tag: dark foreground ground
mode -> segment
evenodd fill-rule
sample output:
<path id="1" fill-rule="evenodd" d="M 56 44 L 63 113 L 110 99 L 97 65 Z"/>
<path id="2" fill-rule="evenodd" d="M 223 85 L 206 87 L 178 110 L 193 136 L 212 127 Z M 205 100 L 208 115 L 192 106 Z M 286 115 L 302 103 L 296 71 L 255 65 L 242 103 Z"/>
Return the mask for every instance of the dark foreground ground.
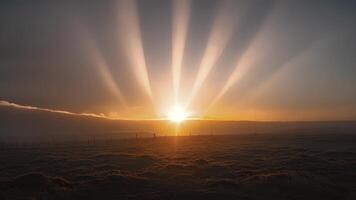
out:
<path id="1" fill-rule="evenodd" d="M 135 140 L 102 141 L 95 144 L 79 143 L 56 144 L 37 146 L 30 146 L 4 147 L 0 148 L 0 199 L 156 199 L 356 199 L 356 135 L 346 134 L 270 134 L 253 135 L 222 136 L 167 137 Z"/>

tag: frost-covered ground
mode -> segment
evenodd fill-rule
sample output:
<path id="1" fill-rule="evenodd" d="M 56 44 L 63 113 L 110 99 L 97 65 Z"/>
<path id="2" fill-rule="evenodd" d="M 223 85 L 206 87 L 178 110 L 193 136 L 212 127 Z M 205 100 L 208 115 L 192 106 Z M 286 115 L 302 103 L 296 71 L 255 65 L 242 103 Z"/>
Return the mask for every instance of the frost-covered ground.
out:
<path id="1" fill-rule="evenodd" d="M 98 141 L 94 144 L 81 143 L 47 144 L 27 146 L 0 146 L 0 199 L 156 199 L 356 199 L 356 135 L 350 134 L 284 134 L 256 134 L 229 136 L 208 136 L 162 137 L 155 138 L 106 141 Z"/>

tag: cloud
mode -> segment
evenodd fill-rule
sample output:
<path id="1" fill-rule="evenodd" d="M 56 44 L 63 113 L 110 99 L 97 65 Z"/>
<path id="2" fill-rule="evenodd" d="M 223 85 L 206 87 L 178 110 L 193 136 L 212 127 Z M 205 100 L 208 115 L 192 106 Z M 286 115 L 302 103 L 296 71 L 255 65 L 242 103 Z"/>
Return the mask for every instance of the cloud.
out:
<path id="1" fill-rule="evenodd" d="M 110 116 L 111 117 L 104 115 L 106 114 L 84 113 L 76 113 L 68 111 L 62 110 L 58 110 L 46 108 L 36 107 L 35 106 L 23 105 L 18 104 L 2 100 L 0 100 L 0 106 L 11 107 L 20 109 L 33 110 L 43 111 L 47 112 L 64 114 L 68 115 L 83 116 L 87 116 L 100 118 L 111 119 L 116 119 L 117 115 L 115 118 Z"/>

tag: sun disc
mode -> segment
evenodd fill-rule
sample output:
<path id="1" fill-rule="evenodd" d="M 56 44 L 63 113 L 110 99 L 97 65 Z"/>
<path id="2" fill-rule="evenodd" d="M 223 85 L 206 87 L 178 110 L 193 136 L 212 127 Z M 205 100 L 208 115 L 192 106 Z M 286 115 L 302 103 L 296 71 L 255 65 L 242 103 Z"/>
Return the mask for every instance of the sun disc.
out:
<path id="1" fill-rule="evenodd" d="M 174 122 L 179 123 L 183 121 L 188 117 L 188 113 L 180 106 L 177 105 L 173 107 L 170 112 L 168 117 L 169 119 L 170 120 Z"/>

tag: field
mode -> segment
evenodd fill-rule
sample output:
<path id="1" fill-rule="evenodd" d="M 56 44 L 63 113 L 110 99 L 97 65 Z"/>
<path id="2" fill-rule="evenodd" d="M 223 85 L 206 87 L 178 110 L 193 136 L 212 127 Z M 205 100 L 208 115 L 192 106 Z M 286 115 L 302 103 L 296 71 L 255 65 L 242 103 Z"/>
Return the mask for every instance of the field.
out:
<path id="1" fill-rule="evenodd" d="M 94 142 L 73 142 L 0 146 L 0 199 L 161 199 L 356 199 L 356 136 L 351 133 L 344 134 L 316 133 L 312 134 L 274 133 L 267 134 L 247 134 L 219 136 L 190 136 L 129 139 L 98 140 Z"/>

